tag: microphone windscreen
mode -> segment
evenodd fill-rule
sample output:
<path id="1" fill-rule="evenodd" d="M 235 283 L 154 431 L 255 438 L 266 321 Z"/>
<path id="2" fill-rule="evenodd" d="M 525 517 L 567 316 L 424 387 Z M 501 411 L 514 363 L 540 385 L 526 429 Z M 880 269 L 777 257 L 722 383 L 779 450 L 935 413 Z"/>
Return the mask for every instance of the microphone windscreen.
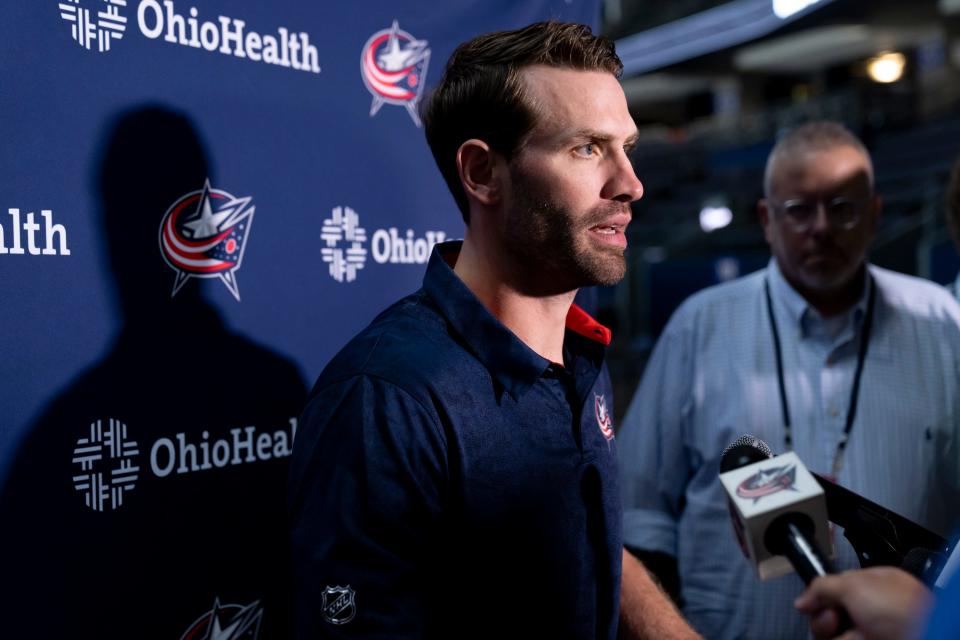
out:
<path id="1" fill-rule="evenodd" d="M 773 453 L 769 446 L 762 440 L 752 435 L 747 434 L 741 436 L 727 446 L 721 454 L 720 463 L 720 473 L 722 473 L 773 457 Z"/>

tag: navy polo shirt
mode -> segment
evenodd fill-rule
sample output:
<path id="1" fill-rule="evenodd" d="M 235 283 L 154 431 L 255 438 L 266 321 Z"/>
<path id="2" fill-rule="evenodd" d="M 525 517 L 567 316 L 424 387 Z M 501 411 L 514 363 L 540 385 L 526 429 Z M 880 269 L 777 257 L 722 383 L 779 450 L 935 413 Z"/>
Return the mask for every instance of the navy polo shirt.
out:
<path id="1" fill-rule="evenodd" d="M 610 332 L 574 305 L 568 315 L 563 367 L 540 357 L 490 314 L 451 269 L 460 243 L 447 243 L 434 248 L 422 288 L 384 311 L 331 361 L 319 377 L 300 422 L 292 456 L 289 491 L 300 638 L 583 638 L 615 638 L 618 614 L 621 549 L 621 515 L 612 424 L 610 382 L 602 360 Z"/>

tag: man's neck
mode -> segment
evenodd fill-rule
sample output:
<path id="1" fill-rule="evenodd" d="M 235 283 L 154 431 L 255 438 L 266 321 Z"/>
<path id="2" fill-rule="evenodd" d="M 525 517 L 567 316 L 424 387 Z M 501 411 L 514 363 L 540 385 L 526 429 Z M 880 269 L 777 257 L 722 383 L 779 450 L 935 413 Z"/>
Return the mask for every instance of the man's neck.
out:
<path id="1" fill-rule="evenodd" d="M 844 313 L 853 308 L 862 297 L 866 281 L 865 272 L 866 266 L 862 264 L 860 268 L 850 280 L 837 288 L 829 291 L 818 291 L 806 289 L 788 280 L 793 288 L 824 318 L 831 318 Z"/>
<path id="2" fill-rule="evenodd" d="M 566 317 L 577 291 L 548 296 L 533 296 L 523 293 L 512 281 L 512 269 L 501 256 L 494 256 L 481 250 L 477 243 L 471 242 L 468 230 L 454 270 L 467 287 L 496 318 L 537 354 L 555 363 L 563 363 L 563 345 Z"/>

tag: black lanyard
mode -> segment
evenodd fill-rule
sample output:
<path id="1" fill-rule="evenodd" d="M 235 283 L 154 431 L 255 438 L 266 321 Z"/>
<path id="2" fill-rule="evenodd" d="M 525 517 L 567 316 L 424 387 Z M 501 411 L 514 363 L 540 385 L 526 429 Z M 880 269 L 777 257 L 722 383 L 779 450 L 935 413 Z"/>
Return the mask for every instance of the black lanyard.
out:
<path id="1" fill-rule="evenodd" d="M 841 469 L 843 456 L 856 415 L 858 402 L 858 393 L 871 333 L 875 301 L 876 283 L 870 278 L 868 285 L 870 289 L 866 314 L 863 321 L 862 332 L 858 355 L 844 431 L 838 444 L 833 462 L 831 474 L 833 478 L 837 478 Z M 769 280 L 765 279 L 764 284 L 767 306 L 774 346 L 780 397 L 784 427 L 784 441 L 786 450 L 792 450 L 791 420 L 784 377 L 781 345 L 770 292 Z"/>

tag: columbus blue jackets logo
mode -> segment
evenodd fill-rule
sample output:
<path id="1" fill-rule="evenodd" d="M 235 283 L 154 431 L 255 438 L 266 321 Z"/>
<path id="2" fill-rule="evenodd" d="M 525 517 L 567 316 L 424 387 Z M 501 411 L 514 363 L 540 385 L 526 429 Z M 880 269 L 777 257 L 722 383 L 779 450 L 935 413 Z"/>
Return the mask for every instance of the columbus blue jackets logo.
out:
<path id="1" fill-rule="evenodd" d="M 605 396 L 600 394 L 595 394 L 595 414 L 600 431 L 607 441 L 614 439 L 614 431 L 611 417 L 606 406 Z"/>
<path id="2" fill-rule="evenodd" d="M 160 248 L 165 261 L 177 273 L 171 296 L 175 295 L 190 278 L 219 278 L 239 302 L 240 296 L 235 273 L 240 268 L 255 208 L 250 204 L 251 197 L 237 197 L 223 190 L 212 188 L 208 179 L 202 189 L 186 194 L 172 204 L 163 217 L 160 228 Z"/>
<path id="3" fill-rule="evenodd" d="M 336 625 L 345 624 L 351 621 L 356 614 L 355 593 L 348 584 L 345 588 L 338 586 L 333 587 L 327 586 L 322 593 L 322 599 L 321 608 L 324 619 L 329 623 Z"/>
<path id="4" fill-rule="evenodd" d="M 181 637 L 181 640 L 257 640 L 264 609 L 259 606 L 259 600 L 244 606 L 233 604 L 221 605 L 216 597 L 212 609 L 201 616 L 193 623 Z"/>
<path id="5" fill-rule="evenodd" d="M 796 465 L 785 465 L 767 469 L 763 469 L 743 480 L 736 490 L 737 497 L 748 499 L 752 499 L 755 503 L 760 499 L 787 489 L 795 490 L 796 472 Z"/>
<path id="6" fill-rule="evenodd" d="M 395 19 L 391 28 L 382 30 L 372 35 L 363 48 L 361 56 L 361 75 L 366 86 L 373 98 L 369 116 L 375 116 L 384 103 L 405 107 L 416 126 L 421 126 L 417 109 L 424 87 L 431 53 L 426 40 L 418 40 L 407 32 L 400 29 Z"/>

